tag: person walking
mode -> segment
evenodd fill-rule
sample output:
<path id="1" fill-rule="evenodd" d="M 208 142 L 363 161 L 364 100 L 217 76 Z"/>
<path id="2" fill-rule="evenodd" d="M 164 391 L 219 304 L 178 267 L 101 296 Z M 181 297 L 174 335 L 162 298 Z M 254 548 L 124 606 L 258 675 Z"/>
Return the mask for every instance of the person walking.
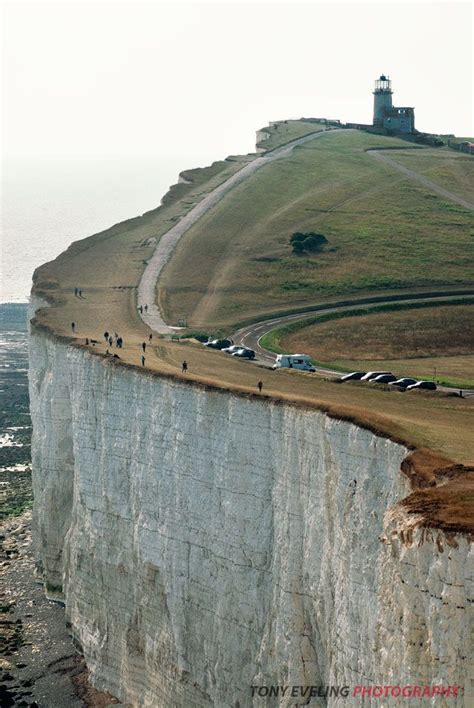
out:
<path id="1" fill-rule="evenodd" d="M 257 385 L 258 388 L 260 393 L 261 393 L 263 386 L 263 382 L 261 381 L 259 381 Z"/>
<path id="2" fill-rule="evenodd" d="M 113 340 L 112 336 L 109 336 L 109 337 L 108 341 L 110 346 L 112 346 L 113 342 Z"/>
<path id="3" fill-rule="evenodd" d="M 75 332 L 75 322 L 71 322 L 71 326 L 72 332 Z"/>
<path id="4" fill-rule="evenodd" d="M 141 360 L 142 366 L 145 366 L 145 356 L 142 355 Z"/>
<path id="5" fill-rule="evenodd" d="M 185 359 L 182 363 L 182 373 L 186 373 L 188 369 L 188 365 L 186 360 Z"/>
<path id="6" fill-rule="evenodd" d="M 82 289 L 78 289 L 78 295 L 81 299 L 82 297 Z"/>
<path id="7" fill-rule="evenodd" d="M 109 336 L 109 332 L 107 331 L 105 331 L 104 334 L 104 338 L 107 343 Z"/>
<path id="8" fill-rule="evenodd" d="M 142 313 L 143 315 L 143 307 L 140 305 L 138 308 L 138 309 L 141 315 Z"/>
<path id="9" fill-rule="evenodd" d="M 78 289 L 79 288 L 75 287 L 75 295 L 77 298 L 78 294 Z"/>
<path id="10" fill-rule="evenodd" d="M 150 333 L 149 338 L 149 343 L 153 342 L 152 341 L 153 336 L 152 333 Z"/>
<path id="11" fill-rule="evenodd" d="M 145 312 L 146 314 L 148 310 L 148 306 L 146 303 L 144 307 Z"/>

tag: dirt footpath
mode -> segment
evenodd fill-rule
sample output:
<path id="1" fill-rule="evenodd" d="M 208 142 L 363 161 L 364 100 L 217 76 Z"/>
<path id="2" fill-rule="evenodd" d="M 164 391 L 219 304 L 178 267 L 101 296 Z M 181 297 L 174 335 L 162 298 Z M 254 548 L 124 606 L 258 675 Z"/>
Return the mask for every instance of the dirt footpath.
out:
<path id="1" fill-rule="evenodd" d="M 423 175 L 408 168 L 398 163 L 393 159 L 387 155 L 387 151 L 381 151 L 372 149 L 366 153 L 375 157 L 401 172 L 409 178 L 419 182 L 429 190 L 448 200 L 458 204 L 469 210 L 474 210 L 474 204 L 458 195 L 443 188 Z"/>
<path id="2" fill-rule="evenodd" d="M 246 164 L 237 172 L 211 191 L 174 226 L 162 236 L 141 277 L 138 288 L 137 301 L 138 306 L 147 306 L 147 310 L 140 314 L 143 321 L 154 331 L 161 334 L 169 334 L 174 332 L 174 328 L 166 324 L 155 301 L 155 293 L 158 279 L 164 267 L 170 258 L 179 240 L 202 216 L 219 203 L 222 198 L 234 187 L 240 184 L 258 170 L 274 161 L 290 156 L 294 148 L 302 144 L 348 129 L 332 129 L 313 133 L 296 139 L 261 156 L 254 159 Z"/>
<path id="3" fill-rule="evenodd" d="M 67 630 L 64 607 L 45 598 L 42 586 L 33 580 L 34 561 L 31 543 L 31 511 L 19 515 L 0 524 L 1 551 L 0 556 L 0 705 L 4 708 L 11 706 L 28 706 L 42 708 L 80 708 L 84 706 L 99 708 L 118 703 L 111 695 L 96 690 L 88 683 L 88 672 L 83 658 L 76 652 Z"/>

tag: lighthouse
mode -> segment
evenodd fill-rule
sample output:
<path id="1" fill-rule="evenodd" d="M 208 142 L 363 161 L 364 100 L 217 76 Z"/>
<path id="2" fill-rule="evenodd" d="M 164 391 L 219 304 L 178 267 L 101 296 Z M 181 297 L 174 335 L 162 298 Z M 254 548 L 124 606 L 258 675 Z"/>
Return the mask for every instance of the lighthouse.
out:
<path id="1" fill-rule="evenodd" d="M 388 76 L 382 74 L 375 82 L 374 92 L 373 90 L 374 100 L 373 127 L 380 128 L 385 130 L 389 133 L 411 133 L 415 132 L 414 107 L 394 107 L 392 104 L 392 94 L 391 81 Z"/>
<path id="2" fill-rule="evenodd" d="M 385 115 L 385 111 L 389 112 L 392 108 L 392 97 L 391 80 L 386 76 L 382 74 L 375 82 L 375 87 L 373 92 L 374 98 L 374 105 L 373 124 L 374 126 L 383 127 L 383 120 Z"/>

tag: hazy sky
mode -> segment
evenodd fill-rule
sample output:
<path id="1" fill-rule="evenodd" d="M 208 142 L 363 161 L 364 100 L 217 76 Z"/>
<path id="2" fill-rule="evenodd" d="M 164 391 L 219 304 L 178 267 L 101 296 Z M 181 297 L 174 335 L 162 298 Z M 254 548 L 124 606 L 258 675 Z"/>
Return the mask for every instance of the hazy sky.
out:
<path id="1" fill-rule="evenodd" d="M 442 2 L 271 2 L 125 2 L 101 1 L 49 3 L 16 1 L 3 3 L 3 151 L 8 157 L 85 155 L 137 156 L 141 155 L 186 156 L 185 167 L 212 153 L 216 157 L 253 150 L 255 130 L 275 119 L 305 116 L 339 118 L 344 121 L 371 122 L 373 80 L 382 72 L 392 76 L 395 104 L 415 107 L 417 129 L 472 136 L 472 12 L 470 3 Z"/>

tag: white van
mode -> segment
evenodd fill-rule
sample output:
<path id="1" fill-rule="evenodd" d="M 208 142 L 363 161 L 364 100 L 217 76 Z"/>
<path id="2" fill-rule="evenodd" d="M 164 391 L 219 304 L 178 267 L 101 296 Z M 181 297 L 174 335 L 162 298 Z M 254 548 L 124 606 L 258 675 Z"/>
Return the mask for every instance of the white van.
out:
<path id="1" fill-rule="evenodd" d="M 284 368 L 292 368 L 300 370 L 314 372 L 315 370 L 312 364 L 311 358 L 309 355 L 301 354 L 281 354 L 277 355 L 275 364 L 273 365 L 273 369 Z"/>

